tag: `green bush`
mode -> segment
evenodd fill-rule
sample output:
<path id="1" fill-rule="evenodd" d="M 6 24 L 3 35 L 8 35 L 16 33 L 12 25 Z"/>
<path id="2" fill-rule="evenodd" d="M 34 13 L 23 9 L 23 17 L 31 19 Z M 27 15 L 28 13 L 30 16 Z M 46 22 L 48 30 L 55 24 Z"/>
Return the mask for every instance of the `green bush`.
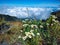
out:
<path id="1" fill-rule="evenodd" d="M 60 33 L 60 23 L 57 19 L 56 21 L 57 17 L 53 15 L 51 15 L 46 21 L 38 20 L 31 20 L 25 19 L 27 20 L 22 20 L 23 25 L 23 29 L 19 31 L 22 31 L 19 33 L 21 33 L 18 38 L 18 41 L 21 41 L 23 45 L 44 45 L 42 44 L 49 45 L 57 45 L 57 40 L 60 35 L 59 31 Z"/>

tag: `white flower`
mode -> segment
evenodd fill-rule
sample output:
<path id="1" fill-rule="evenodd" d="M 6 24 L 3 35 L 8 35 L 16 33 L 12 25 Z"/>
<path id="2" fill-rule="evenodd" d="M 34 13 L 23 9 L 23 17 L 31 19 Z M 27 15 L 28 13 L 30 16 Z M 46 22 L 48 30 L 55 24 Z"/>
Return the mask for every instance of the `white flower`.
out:
<path id="1" fill-rule="evenodd" d="M 53 19 L 51 20 L 57 23 L 60 21 Z"/>
<path id="2" fill-rule="evenodd" d="M 53 26 L 53 24 L 50 25 Z"/>
<path id="3" fill-rule="evenodd" d="M 41 26 L 40 24 L 40 28 L 43 28 L 42 24 Z"/>
<path id="4" fill-rule="evenodd" d="M 38 28 L 38 26 L 37 25 L 33 25 L 32 23 L 31 28 L 35 28 L 33 27 Z"/>
<path id="5" fill-rule="evenodd" d="M 49 25 L 49 23 L 45 24 L 48 25 Z"/>
<path id="6" fill-rule="evenodd" d="M 32 32 L 35 30 L 31 30 L 30 32 L 32 36 L 34 36 L 36 35 Z"/>
<path id="7" fill-rule="evenodd" d="M 53 18 L 58 18 L 54 15 L 52 15 Z"/>
<path id="8" fill-rule="evenodd" d="M 28 26 L 28 24 L 23 24 L 24 27 Z"/>
<path id="9" fill-rule="evenodd" d="M 26 40 L 27 38 L 27 36 L 22 37 L 23 40 Z"/>
<path id="10" fill-rule="evenodd" d="M 32 33 L 29 32 L 25 32 L 25 35 L 28 36 Z"/>
<path id="11" fill-rule="evenodd" d="M 21 38 L 21 36 L 18 36 L 18 38 Z"/>
<path id="12" fill-rule="evenodd" d="M 38 37 L 40 34 L 41 33 L 37 33 Z"/>
<path id="13" fill-rule="evenodd" d="M 32 28 L 35 26 L 32 24 L 31 27 Z"/>
<path id="14" fill-rule="evenodd" d="M 30 30 L 30 32 L 33 32 L 35 30 Z"/>
<path id="15" fill-rule="evenodd" d="M 32 36 L 35 36 L 33 32 L 25 32 L 25 35 L 30 38 L 32 38 Z"/>
<path id="16" fill-rule="evenodd" d="M 21 29 L 20 32 L 23 32 Z"/>
<path id="17" fill-rule="evenodd" d="M 32 32 L 31 35 L 34 36 L 36 35 Z"/>
<path id="18" fill-rule="evenodd" d="M 30 35 L 27 37 L 32 38 L 32 36 Z"/>
<path id="19" fill-rule="evenodd" d="M 37 24 L 36 26 L 35 24 L 35 28 L 38 28 Z"/>
<path id="20" fill-rule="evenodd" d="M 60 21 L 56 20 L 55 22 L 58 23 Z"/>
<path id="21" fill-rule="evenodd" d="M 55 22 L 55 19 L 53 19 L 51 20 Z"/>
<path id="22" fill-rule="evenodd" d="M 25 32 L 25 35 L 28 36 L 28 32 Z"/>
<path id="23" fill-rule="evenodd" d="M 31 32 L 25 32 L 25 33 L 28 37 L 28 34 Z"/>

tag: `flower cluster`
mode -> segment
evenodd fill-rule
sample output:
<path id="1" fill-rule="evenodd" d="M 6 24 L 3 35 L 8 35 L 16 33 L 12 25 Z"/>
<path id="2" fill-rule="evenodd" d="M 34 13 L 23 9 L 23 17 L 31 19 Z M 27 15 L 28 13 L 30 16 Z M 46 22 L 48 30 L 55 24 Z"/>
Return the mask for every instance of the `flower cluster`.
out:
<path id="1" fill-rule="evenodd" d="M 60 22 L 57 20 L 56 21 L 57 17 L 54 15 L 52 15 L 52 19 L 53 17 L 52 21 L 56 23 Z"/>
<path id="2" fill-rule="evenodd" d="M 28 24 L 23 24 L 23 28 L 24 27 L 28 26 Z"/>
<path id="3" fill-rule="evenodd" d="M 21 35 L 17 38 L 23 38 L 21 39 L 26 40 L 28 38 L 32 38 L 36 36 L 40 36 L 40 33 L 38 31 L 35 36 L 34 31 L 35 30 L 31 30 L 28 32 L 23 33 L 25 34 L 25 36 L 21 36 Z"/>
<path id="4" fill-rule="evenodd" d="M 33 27 L 38 28 L 38 26 L 33 24 L 32 23 L 31 28 L 35 28 Z"/>
<path id="5" fill-rule="evenodd" d="M 40 28 L 43 28 L 42 24 L 41 26 L 40 24 Z"/>
<path id="6" fill-rule="evenodd" d="M 45 22 L 44 21 L 41 21 L 41 22 L 40 21 L 35 21 L 35 20 L 32 21 L 32 20 L 28 20 L 27 18 L 26 20 L 23 21 L 23 29 L 22 30 L 20 30 L 20 33 L 23 33 L 17 38 L 22 39 L 23 41 L 26 41 L 27 43 L 29 42 L 29 43 L 31 43 L 30 41 L 32 40 L 32 42 L 35 42 L 38 43 L 39 41 L 44 40 L 46 37 L 48 37 L 47 41 L 49 39 L 50 40 L 49 38 L 50 38 L 50 36 L 52 34 L 50 30 L 55 30 L 55 26 L 57 28 L 56 26 L 59 26 L 57 25 L 59 21 L 58 20 L 56 20 L 57 17 L 53 15 L 49 19 L 47 19 L 47 21 Z M 47 34 L 49 34 L 47 35 Z M 36 45 L 34 44 L 34 45 Z M 49 37 L 48 37 L 49 36 Z M 43 38 L 42 37 L 43 37 Z M 44 39 L 43 39 L 44 38 Z M 33 43 L 32 43 L 33 44 Z M 30 44 L 31 45 L 31 44 Z M 38 45 L 38 44 L 37 45 Z"/>
<path id="7" fill-rule="evenodd" d="M 55 19 L 58 18 L 54 15 L 50 15 Z"/>
<path id="8" fill-rule="evenodd" d="M 30 32 L 25 32 L 25 36 L 20 36 L 17 38 L 22 38 L 24 40 L 28 39 L 26 38 L 31 38 L 35 36 L 36 35 L 32 32 L 35 30 L 30 30 Z"/>

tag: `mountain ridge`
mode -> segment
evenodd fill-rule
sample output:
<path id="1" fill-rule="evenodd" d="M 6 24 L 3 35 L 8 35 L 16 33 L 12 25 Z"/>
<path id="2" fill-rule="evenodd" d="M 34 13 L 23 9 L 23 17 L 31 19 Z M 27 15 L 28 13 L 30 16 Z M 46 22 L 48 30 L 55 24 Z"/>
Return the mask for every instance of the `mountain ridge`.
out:
<path id="1" fill-rule="evenodd" d="M 18 21 L 20 19 L 18 18 L 17 17 L 4 14 L 0 14 L 0 18 L 2 21 L 3 17 L 5 21 Z"/>

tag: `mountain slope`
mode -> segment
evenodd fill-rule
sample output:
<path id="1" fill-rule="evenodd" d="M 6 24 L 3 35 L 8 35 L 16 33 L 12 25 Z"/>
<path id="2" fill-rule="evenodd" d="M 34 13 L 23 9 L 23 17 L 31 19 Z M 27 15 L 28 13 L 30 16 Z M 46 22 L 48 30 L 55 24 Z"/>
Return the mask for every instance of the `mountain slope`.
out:
<path id="1" fill-rule="evenodd" d="M 16 17 L 3 14 L 0 14 L 0 19 L 3 19 L 4 17 L 4 20 L 9 21 L 15 21 L 20 20 Z"/>
<path id="2" fill-rule="evenodd" d="M 50 14 L 57 16 L 57 18 L 60 22 L 60 10 L 53 12 Z"/>

